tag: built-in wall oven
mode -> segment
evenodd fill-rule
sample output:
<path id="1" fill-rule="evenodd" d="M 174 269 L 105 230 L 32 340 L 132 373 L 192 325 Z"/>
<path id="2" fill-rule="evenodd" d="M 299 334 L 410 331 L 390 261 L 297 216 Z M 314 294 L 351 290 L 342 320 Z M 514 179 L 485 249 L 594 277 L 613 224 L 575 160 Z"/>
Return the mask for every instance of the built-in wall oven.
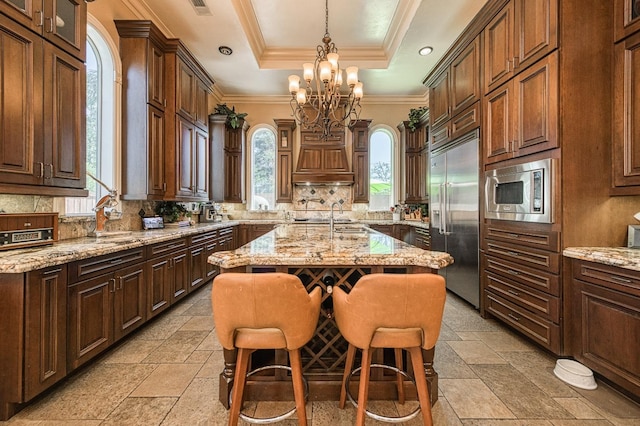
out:
<path id="1" fill-rule="evenodd" d="M 485 218 L 494 219 L 544 223 L 553 223 L 553 193 L 554 159 L 544 159 L 486 171 L 485 176 Z"/>

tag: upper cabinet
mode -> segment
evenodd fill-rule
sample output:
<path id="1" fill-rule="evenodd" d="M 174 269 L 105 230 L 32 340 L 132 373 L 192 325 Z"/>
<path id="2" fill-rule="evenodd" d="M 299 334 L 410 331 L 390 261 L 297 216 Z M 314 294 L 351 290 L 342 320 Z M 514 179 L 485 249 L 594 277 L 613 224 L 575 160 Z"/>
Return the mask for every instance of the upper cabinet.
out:
<path id="1" fill-rule="evenodd" d="M 634 33 L 640 29 L 640 0 L 615 0 L 615 22 L 614 24 L 615 40 L 617 42 Z"/>
<path id="2" fill-rule="evenodd" d="M 6 193 L 86 196 L 85 185 L 85 85 L 86 73 L 84 63 L 75 56 L 55 45 L 31 31 L 25 15 L 18 13 L 18 9 L 7 2 L 0 2 L 1 11 L 10 11 L 23 19 L 18 23 L 0 14 L 0 42 L 2 46 L 0 53 L 0 72 L 5 90 L 0 93 L 0 102 L 3 106 L 0 117 L 3 139 L 0 143 L 11 143 L 11 149 L 2 149 L 0 156 L 0 192 Z M 22 2 L 23 10 L 33 11 L 33 4 Z M 77 21 L 86 21 L 86 9 L 78 8 L 85 16 Z"/>
<path id="3" fill-rule="evenodd" d="M 176 39 L 166 39 L 156 26 L 149 21 L 115 21 L 120 37 L 120 51 L 123 67 L 123 195 L 123 199 L 138 200 L 169 200 L 196 201 L 209 199 L 210 167 L 208 128 L 208 97 L 214 82 L 182 43 Z"/>
<path id="4" fill-rule="evenodd" d="M 86 47 L 87 7 L 85 1 L 73 0 L 0 0 L 0 11 L 22 25 L 39 34 L 52 43 L 81 60 L 85 61 Z"/>
<path id="5" fill-rule="evenodd" d="M 370 170 L 369 155 L 369 127 L 372 120 L 358 120 L 352 128 L 352 145 L 353 149 L 352 162 L 354 174 L 354 179 L 353 202 L 360 203 L 369 203 L 369 174 Z"/>
<path id="6" fill-rule="evenodd" d="M 535 1 L 511 0 L 491 21 L 483 31 L 484 39 L 484 89 L 487 94 L 556 48 L 558 44 L 558 0 L 539 0 Z"/>
<path id="7" fill-rule="evenodd" d="M 277 134 L 276 138 L 277 144 L 277 167 L 276 202 L 281 203 L 292 203 L 293 189 L 292 177 L 293 169 L 293 146 L 296 124 L 295 120 L 291 119 L 276 119 L 275 122 L 277 129 Z"/>

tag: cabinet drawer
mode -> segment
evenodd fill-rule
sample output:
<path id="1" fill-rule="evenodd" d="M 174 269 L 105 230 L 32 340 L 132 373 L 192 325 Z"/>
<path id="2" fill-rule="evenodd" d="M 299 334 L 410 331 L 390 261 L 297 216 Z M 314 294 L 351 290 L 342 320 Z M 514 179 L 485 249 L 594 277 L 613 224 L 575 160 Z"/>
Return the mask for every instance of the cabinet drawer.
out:
<path id="1" fill-rule="evenodd" d="M 150 258 L 164 255 L 173 253 L 187 247 L 187 237 L 184 238 L 176 239 L 148 246 L 147 250 L 147 257 Z"/>
<path id="2" fill-rule="evenodd" d="M 533 268 L 541 268 L 549 271 L 553 273 L 559 273 L 560 265 L 560 255 L 555 253 L 499 242 L 489 241 L 487 244 L 486 254 L 503 259 L 507 259 L 513 262 Z"/>
<path id="3" fill-rule="evenodd" d="M 560 317 L 560 307 L 559 298 L 548 294 L 537 291 L 510 280 L 508 278 L 492 274 L 487 272 L 485 280 L 485 288 L 509 301 L 530 311 L 534 314 L 538 315 L 555 323 L 559 323 Z"/>
<path id="4" fill-rule="evenodd" d="M 441 126 L 437 128 L 432 129 L 430 133 L 430 140 L 431 144 L 430 149 L 432 151 L 441 147 L 451 140 L 451 121 L 448 121 Z"/>
<path id="5" fill-rule="evenodd" d="M 218 237 L 218 230 L 213 230 L 215 231 L 211 231 L 204 233 L 196 235 L 190 237 L 191 239 L 191 245 L 193 245 L 201 243 L 206 243 Z"/>
<path id="6" fill-rule="evenodd" d="M 573 274 L 574 278 L 582 280 L 608 288 L 637 296 L 640 296 L 640 272 L 625 269 L 596 263 L 577 260 L 573 260 Z"/>
<path id="7" fill-rule="evenodd" d="M 71 263 L 69 271 L 69 284 L 73 283 L 102 274 L 110 273 L 130 265 L 144 260 L 144 247 L 134 249 L 82 260 Z"/>
<path id="8" fill-rule="evenodd" d="M 559 297 L 560 295 L 560 288 L 559 275 L 554 274 L 513 263 L 489 256 L 485 256 L 485 262 L 484 269 L 488 272 L 500 275 L 529 288 L 537 290 Z"/>
<path id="9" fill-rule="evenodd" d="M 560 327 L 516 305 L 511 303 L 489 291 L 485 291 L 484 295 L 486 310 L 496 317 L 515 328 L 546 348 L 557 354 L 560 353 Z"/>
<path id="10" fill-rule="evenodd" d="M 519 229 L 518 230 L 500 227 L 491 226 L 487 226 L 486 231 L 486 238 L 516 243 L 516 244 L 557 252 L 559 251 L 559 237 L 558 232 L 552 231 L 525 230 Z"/>
<path id="11" fill-rule="evenodd" d="M 450 139 L 454 140 L 476 128 L 480 127 L 480 103 L 476 102 L 475 104 L 453 118 L 450 125 L 451 131 Z"/>
<path id="12" fill-rule="evenodd" d="M 229 227 L 227 228 L 223 228 L 218 230 L 218 236 L 222 238 L 225 237 L 233 236 L 234 227 Z"/>

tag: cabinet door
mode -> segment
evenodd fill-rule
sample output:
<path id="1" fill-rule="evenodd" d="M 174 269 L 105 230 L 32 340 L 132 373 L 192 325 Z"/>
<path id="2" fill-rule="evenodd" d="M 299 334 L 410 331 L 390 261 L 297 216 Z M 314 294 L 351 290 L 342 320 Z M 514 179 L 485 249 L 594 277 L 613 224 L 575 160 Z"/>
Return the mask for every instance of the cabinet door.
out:
<path id="1" fill-rule="evenodd" d="M 476 37 L 476 39 L 459 54 L 454 60 L 451 65 L 451 89 L 450 93 L 451 99 L 451 117 L 455 116 L 469 106 L 476 102 L 480 97 L 480 83 L 479 79 L 480 69 L 480 37 Z"/>
<path id="2" fill-rule="evenodd" d="M 84 189 L 86 181 L 85 173 L 86 167 L 85 140 L 86 79 L 84 63 L 48 43 L 45 43 L 44 54 L 44 151 L 44 178 L 47 185 L 69 188 Z"/>
<path id="3" fill-rule="evenodd" d="M 181 60 L 178 60 L 176 90 L 176 112 L 192 121 L 195 119 L 196 97 L 195 91 L 196 89 L 196 78 L 193 72 L 186 63 Z"/>
<path id="4" fill-rule="evenodd" d="M 144 270 L 144 262 L 124 269 L 116 273 L 116 289 L 114 295 L 113 307 L 114 311 L 114 341 L 119 339 L 142 325 L 146 319 L 146 286 Z"/>
<path id="5" fill-rule="evenodd" d="M 0 13 L 5 15 L 36 33 L 41 34 L 44 21 L 44 14 L 42 2 L 44 0 L 0 0 Z"/>
<path id="6" fill-rule="evenodd" d="M 292 174 L 293 158 L 292 160 L 293 153 L 290 151 L 281 151 L 276 155 L 278 156 L 277 171 L 277 195 L 276 202 L 281 203 L 292 203 Z"/>
<path id="7" fill-rule="evenodd" d="M 614 137 L 613 152 L 614 186 L 618 187 L 631 186 L 640 186 L 640 32 L 615 45 L 614 83 Z M 640 190 L 633 189 L 633 194 L 640 194 Z"/>
<path id="8" fill-rule="evenodd" d="M 67 269 L 66 265 L 54 267 L 27 273 L 27 279 L 25 313 L 25 355 L 24 400 L 29 400 L 66 376 L 67 314 Z"/>
<path id="9" fill-rule="evenodd" d="M 354 152 L 353 157 L 353 168 L 355 175 L 355 181 L 353 198 L 353 202 L 360 202 L 365 203 L 369 202 L 369 156 L 368 152 Z"/>
<path id="10" fill-rule="evenodd" d="M 510 158 L 511 156 L 512 127 L 511 108 L 513 92 L 513 86 L 512 82 L 508 82 L 485 97 L 484 103 L 484 117 L 485 163 L 491 163 Z"/>
<path id="11" fill-rule="evenodd" d="M 106 274 L 77 283 L 68 288 L 69 319 L 68 340 L 68 364 L 71 369 L 75 369 L 90 360 L 109 347 L 113 340 L 113 308 L 112 298 L 115 291 L 115 279 L 113 274 Z"/>
<path id="12" fill-rule="evenodd" d="M 240 203 L 243 202 L 242 191 L 242 153 L 225 151 L 225 179 L 224 202 Z"/>
<path id="13" fill-rule="evenodd" d="M 451 111 L 450 107 L 449 92 L 449 70 L 445 69 L 436 79 L 429 88 L 430 121 L 431 128 L 437 127 L 449 120 Z"/>
<path id="14" fill-rule="evenodd" d="M 70 0 L 43 0 L 44 6 L 44 13 L 43 34 L 48 40 L 67 52 L 84 62 L 86 54 L 87 9 L 86 1 Z"/>
<path id="15" fill-rule="evenodd" d="M 205 84 L 198 80 L 197 81 L 196 89 L 195 110 L 195 122 L 196 126 L 206 130 L 208 127 L 208 113 L 209 115 L 208 99 L 209 91 Z"/>
<path id="16" fill-rule="evenodd" d="M 619 41 L 628 36 L 640 30 L 640 0 L 615 0 L 614 19 L 615 42 Z"/>
<path id="17" fill-rule="evenodd" d="M 194 181 L 195 187 L 194 196 L 204 200 L 209 200 L 209 147 L 208 134 L 197 127 L 195 130 L 195 138 L 194 142 L 195 146 L 194 173 Z"/>
<path id="18" fill-rule="evenodd" d="M 170 267 L 171 263 L 171 257 L 160 257 L 146 261 L 147 279 L 147 318 L 149 319 L 153 317 L 168 308 L 171 303 L 171 292 L 173 277 L 173 269 Z"/>
<path id="19" fill-rule="evenodd" d="M 149 104 L 148 112 L 148 163 L 147 191 L 149 195 L 163 196 L 166 190 L 165 161 L 165 113 Z"/>
<path id="20" fill-rule="evenodd" d="M 200 246 L 190 248 L 190 270 L 191 274 L 190 285 L 190 290 L 194 289 L 199 287 L 206 282 L 206 270 L 207 258 L 206 254 L 205 245 L 198 245 Z"/>
<path id="21" fill-rule="evenodd" d="M 422 150 L 421 152 L 410 152 L 406 153 L 405 158 L 405 203 L 417 202 L 421 202 L 423 198 L 423 189 L 427 184 L 423 184 L 425 168 L 420 165 L 424 158 L 424 154 Z"/>
<path id="22" fill-rule="evenodd" d="M 485 93 L 488 93 L 510 78 L 513 74 L 514 42 L 514 4 L 511 0 L 494 18 L 484 29 L 484 81 Z"/>
<path id="23" fill-rule="evenodd" d="M 171 267 L 173 275 L 172 302 L 173 303 L 187 295 L 190 283 L 190 269 L 189 271 L 190 263 L 185 250 L 172 257 L 171 263 Z"/>
<path id="24" fill-rule="evenodd" d="M 515 150 L 519 156 L 554 148 L 559 147 L 558 134 L 559 98 L 558 81 L 558 56 L 557 52 L 539 61 L 534 65 L 519 74 L 514 80 L 514 91 L 515 107 L 512 117 L 516 125 L 514 134 L 516 142 Z"/>
<path id="25" fill-rule="evenodd" d="M 5 90 L 0 91 L 0 127 L 2 135 L 0 154 L 0 182 L 14 184 L 27 184 L 34 185 L 41 184 L 44 172 L 42 135 L 43 129 L 42 115 L 43 87 L 42 67 L 43 41 L 35 34 L 15 23 L 4 19 L 0 33 L 0 78 L 2 86 Z M 4 9 L 12 6 L 0 3 Z"/>
<path id="26" fill-rule="evenodd" d="M 177 170 L 177 188 L 176 195 L 183 197 L 191 197 L 194 192 L 193 172 L 194 156 L 194 149 L 195 129 L 194 125 L 180 116 L 176 115 L 177 123 L 178 127 L 177 132 L 177 160 L 176 164 Z"/>
<path id="27" fill-rule="evenodd" d="M 219 251 L 219 238 L 216 239 L 206 244 L 205 249 L 205 279 L 207 280 L 211 279 L 217 275 L 220 269 L 216 266 L 207 262 L 208 257 L 212 254 Z"/>
<path id="28" fill-rule="evenodd" d="M 147 44 L 147 63 L 148 103 L 162 111 L 166 108 L 165 80 L 165 58 L 164 53 L 161 48 L 152 41 L 148 39 Z"/>
<path id="29" fill-rule="evenodd" d="M 534 1 L 516 0 L 515 7 L 515 29 L 514 27 L 515 34 L 514 57 L 512 61 L 513 67 L 517 70 L 525 68 L 550 52 L 557 47 L 558 31 L 558 0 L 538 0 Z"/>
<path id="30" fill-rule="evenodd" d="M 408 122 L 404 122 L 406 123 L 404 132 L 405 136 L 405 151 L 419 151 L 426 146 L 426 139 L 425 134 L 426 130 L 425 126 L 418 126 L 413 132 L 408 126 Z"/>

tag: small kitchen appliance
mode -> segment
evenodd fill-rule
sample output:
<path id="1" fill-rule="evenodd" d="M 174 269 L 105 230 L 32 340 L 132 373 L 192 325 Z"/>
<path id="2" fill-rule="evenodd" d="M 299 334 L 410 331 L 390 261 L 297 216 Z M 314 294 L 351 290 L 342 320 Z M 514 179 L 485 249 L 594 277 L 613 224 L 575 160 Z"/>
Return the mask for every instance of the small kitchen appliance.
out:
<path id="1" fill-rule="evenodd" d="M 0 214 L 0 250 L 31 247 L 43 245 L 51 244 L 58 239 L 58 213 L 28 213 L 24 214 Z"/>
<path id="2" fill-rule="evenodd" d="M 201 208 L 201 212 L 199 215 L 199 222 L 222 222 L 221 205 L 218 203 L 212 203 L 210 202 L 202 204 Z"/>

